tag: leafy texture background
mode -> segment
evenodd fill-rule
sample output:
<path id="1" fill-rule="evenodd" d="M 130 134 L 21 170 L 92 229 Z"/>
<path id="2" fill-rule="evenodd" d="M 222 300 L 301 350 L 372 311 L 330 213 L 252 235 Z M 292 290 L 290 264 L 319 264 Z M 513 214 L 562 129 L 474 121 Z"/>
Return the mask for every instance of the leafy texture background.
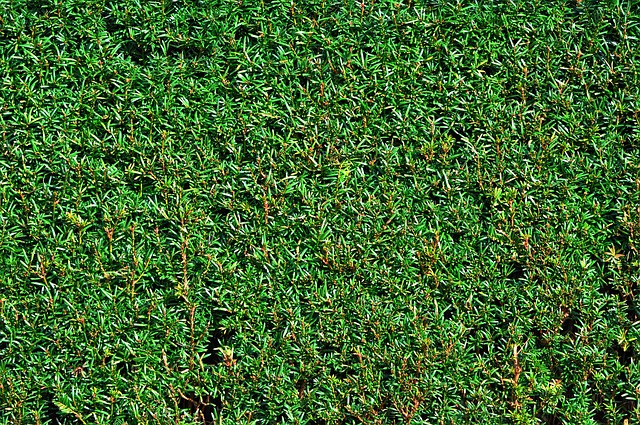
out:
<path id="1" fill-rule="evenodd" d="M 0 424 L 174 423 L 187 424 L 441 424 L 458 423 L 639 424 L 638 321 L 640 202 L 640 4 L 636 1 L 363 1 L 54 1 L 0 0 Z"/>

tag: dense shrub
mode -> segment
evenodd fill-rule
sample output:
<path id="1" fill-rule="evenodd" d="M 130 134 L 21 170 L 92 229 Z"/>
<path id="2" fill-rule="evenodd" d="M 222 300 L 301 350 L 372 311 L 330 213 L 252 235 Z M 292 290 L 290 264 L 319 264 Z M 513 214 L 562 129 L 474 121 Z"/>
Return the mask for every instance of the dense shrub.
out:
<path id="1" fill-rule="evenodd" d="M 0 424 L 174 423 L 407 424 L 501 423 L 640 424 L 638 355 L 640 254 L 640 4 L 636 1 L 379 1 L 325 0 L 278 1 L 0 0 Z"/>

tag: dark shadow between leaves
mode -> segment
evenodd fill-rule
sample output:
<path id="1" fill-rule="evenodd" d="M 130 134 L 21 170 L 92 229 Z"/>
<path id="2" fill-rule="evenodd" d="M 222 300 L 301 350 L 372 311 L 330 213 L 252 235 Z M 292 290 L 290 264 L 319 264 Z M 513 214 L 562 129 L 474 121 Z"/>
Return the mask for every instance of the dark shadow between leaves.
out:
<path id="1" fill-rule="evenodd" d="M 61 411 L 55 403 L 54 404 L 53 395 L 49 392 L 45 390 L 42 394 L 41 398 L 45 405 L 46 406 L 45 411 L 46 416 L 45 419 L 52 425 L 58 425 L 62 423 Z"/>
<path id="2" fill-rule="evenodd" d="M 579 313 L 573 312 L 568 312 L 567 317 L 563 320 L 561 328 L 559 333 L 564 336 L 568 337 L 572 340 L 574 340 L 579 330 L 577 325 L 579 318 Z"/>
<path id="3" fill-rule="evenodd" d="M 124 361 L 120 361 L 115 364 L 115 367 L 120 377 L 121 377 L 126 380 L 127 380 L 128 375 L 129 376 L 132 369 L 132 365 L 128 362 Z"/>
<path id="4" fill-rule="evenodd" d="M 633 360 L 635 353 L 633 346 L 623 347 L 617 343 L 613 348 L 617 355 L 620 365 L 626 367 L 630 366 Z"/>
<path id="5" fill-rule="evenodd" d="M 464 237 L 464 232 L 462 231 L 455 231 L 457 232 L 452 232 L 451 235 L 450 235 L 454 244 L 459 244 L 462 237 L 463 235 Z"/>
<path id="6" fill-rule="evenodd" d="M 564 421 L 558 415 L 554 414 L 543 413 L 538 416 L 538 417 L 542 422 L 543 424 L 548 425 L 563 425 Z"/>
<path id="7" fill-rule="evenodd" d="M 545 348 L 549 346 L 549 341 L 544 333 L 538 328 L 533 328 L 531 332 L 535 340 L 535 346 L 537 349 L 541 349 Z"/>
<path id="8" fill-rule="evenodd" d="M 211 331 L 208 340 L 205 355 L 202 362 L 207 365 L 215 365 L 224 362 L 224 356 L 221 350 L 222 347 L 229 346 L 236 333 L 235 331 L 220 327 L 218 327 Z M 232 314 L 225 312 L 216 312 L 216 316 L 214 319 L 214 323 L 220 323 L 223 319 L 227 318 Z"/>
<path id="9" fill-rule="evenodd" d="M 509 269 L 511 270 L 507 276 L 507 279 L 512 280 L 520 280 L 524 278 L 525 276 L 525 268 L 521 263 L 517 262 L 512 262 L 510 263 L 509 264 Z"/>
<path id="10" fill-rule="evenodd" d="M 189 393 L 182 395 L 178 407 L 181 409 L 189 409 L 191 413 L 195 416 L 195 418 L 205 425 L 209 425 L 214 423 L 215 416 L 215 412 L 219 412 L 222 408 L 222 402 L 221 397 L 214 397 L 210 395 L 205 395 L 199 396 L 194 393 Z"/>

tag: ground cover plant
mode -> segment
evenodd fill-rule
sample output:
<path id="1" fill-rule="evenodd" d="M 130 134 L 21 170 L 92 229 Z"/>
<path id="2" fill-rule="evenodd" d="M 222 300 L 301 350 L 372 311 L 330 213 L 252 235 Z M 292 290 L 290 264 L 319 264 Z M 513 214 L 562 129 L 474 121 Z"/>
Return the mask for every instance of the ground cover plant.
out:
<path id="1" fill-rule="evenodd" d="M 0 424 L 499 424 L 640 424 L 638 354 L 640 198 L 640 3 L 636 1 L 390 1 L 0 0 Z"/>

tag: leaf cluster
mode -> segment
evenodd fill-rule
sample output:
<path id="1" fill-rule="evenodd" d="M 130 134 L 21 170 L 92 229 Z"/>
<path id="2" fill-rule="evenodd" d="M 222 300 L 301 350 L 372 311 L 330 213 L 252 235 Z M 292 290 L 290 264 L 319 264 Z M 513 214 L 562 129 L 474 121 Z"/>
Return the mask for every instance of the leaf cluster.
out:
<path id="1" fill-rule="evenodd" d="M 349 1 L 41 0 L 0 0 L 0 424 L 168 423 L 245 424 L 602 423 L 639 423 L 638 296 L 640 217 L 640 9 L 636 1 Z"/>

